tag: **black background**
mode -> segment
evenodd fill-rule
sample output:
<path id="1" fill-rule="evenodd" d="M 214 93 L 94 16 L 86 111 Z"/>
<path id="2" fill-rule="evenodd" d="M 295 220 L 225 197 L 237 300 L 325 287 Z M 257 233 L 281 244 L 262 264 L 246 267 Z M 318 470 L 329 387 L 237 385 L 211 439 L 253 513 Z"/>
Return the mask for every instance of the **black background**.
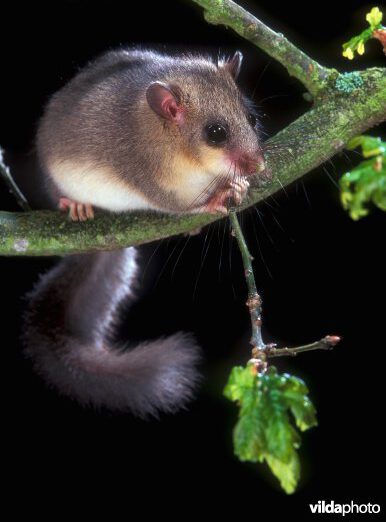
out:
<path id="1" fill-rule="evenodd" d="M 278 368 L 305 378 L 318 411 L 319 427 L 303 435 L 302 478 L 297 494 L 286 496 L 263 467 L 239 463 L 232 455 L 232 427 L 236 420 L 236 409 L 220 395 L 231 367 L 248 359 L 248 317 L 244 306 L 245 290 L 239 254 L 224 222 L 213 226 L 197 237 L 172 239 L 142 248 L 143 267 L 141 299 L 130 311 L 122 328 L 122 338 L 141 339 L 182 330 L 194 332 L 204 350 L 204 381 L 198 397 L 186 412 L 144 423 L 128 416 L 86 410 L 46 389 L 22 356 L 19 342 L 23 297 L 41 272 L 53 265 L 55 259 L 1 259 L 2 409 L 4 443 L 2 472 L 10 494 L 15 493 L 19 500 L 13 504 L 14 514 L 22 507 L 43 512 L 52 499 L 56 504 L 55 517 L 68 507 L 76 517 L 74 502 L 82 499 L 86 509 L 108 507 L 108 513 L 119 507 L 123 518 L 142 519 L 155 509 L 160 517 L 175 513 L 183 519 L 198 509 L 202 516 L 233 508 L 259 519 L 288 514 L 304 520 L 312 519 L 307 503 L 327 500 L 381 503 L 381 486 L 378 478 L 383 450 L 382 354 L 384 350 L 385 272 L 384 231 L 386 216 L 377 210 L 360 222 L 352 222 L 341 207 L 335 181 L 357 161 L 355 155 L 340 155 L 286 190 L 242 215 L 255 263 L 256 277 L 264 302 L 264 337 L 288 346 L 315 340 L 328 333 L 342 335 L 344 340 L 334 352 L 314 352 L 294 359 L 277 361 Z M 246 56 L 240 82 L 259 106 L 265 131 L 271 135 L 307 109 L 302 87 L 278 65 L 229 30 L 204 23 L 200 9 L 186 1 L 142 2 L 117 1 L 99 2 L 77 1 L 14 3 L 2 6 L 0 38 L 1 59 L 0 140 L 16 178 L 36 207 L 42 204 L 34 179 L 33 138 L 37 120 L 48 97 L 96 54 L 121 44 L 141 43 L 229 52 L 239 48 Z M 318 60 L 345 70 L 383 64 L 382 52 L 375 41 L 368 45 L 368 54 L 352 63 L 341 58 L 341 43 L 363 28 L 365 14 L 373 4 L 350 0 L 317 4 L 253 0 L 243 3 L 274 28 L 281 31 Z M 18 210 L 15 202 L 0 183 L 1 209 Z"/>

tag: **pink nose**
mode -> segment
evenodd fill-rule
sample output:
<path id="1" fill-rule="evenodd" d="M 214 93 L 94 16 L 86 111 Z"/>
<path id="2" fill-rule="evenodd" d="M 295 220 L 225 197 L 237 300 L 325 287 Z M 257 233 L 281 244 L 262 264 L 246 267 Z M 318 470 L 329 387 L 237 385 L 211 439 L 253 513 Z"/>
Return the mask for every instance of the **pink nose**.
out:
<path id="1" fill-rule="evenodd" d="M 262 151 L 254 155 L 244 153 L 240 155 L 236 162 L 237 165 L 242 175 L 248 176 L 262 172 L 265 168 L 264 157 Z"/>

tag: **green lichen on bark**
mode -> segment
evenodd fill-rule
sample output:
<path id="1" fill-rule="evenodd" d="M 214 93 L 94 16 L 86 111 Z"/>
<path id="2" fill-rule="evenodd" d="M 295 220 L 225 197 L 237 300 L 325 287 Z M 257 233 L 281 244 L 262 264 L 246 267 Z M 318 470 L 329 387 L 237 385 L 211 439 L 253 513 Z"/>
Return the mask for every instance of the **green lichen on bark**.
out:
<path id="1" fill-rule="evenodd" d="M 268 142 L 266 156 L 268 169 L 271 173 L 271 179 L 262 187 L 252 189 L 243 207 L 253 205 L 299 178 L 331 157 L 344 147 L 346 141 L 385 119 L 386 95 L 386 70 L 374 68 L 359 73 L 364 84 L 350 94 L 342 94 L 333 90 L 326 94 L 323 103 L 319 103 Z M 61 213 L 48 211 L 36 211 L 25 213 L 14 213 L 0 212 L 0 254 L 9 256 L 22 255 L 61 255 L 99 250 L 106 250 L 141 244 L 196 229 L 221 218 L 223 216 L 203 215 L 173 215 L 134 213 L 116 215 L 103 213 L 98 213 L 94 221 L 83 223 L 71 223 Z"/>
<path id="2" fill-rule="evenodd" d="M 363 81 L 359 72 L 352 72 L 344 73 L 339 75 L 335 82 L 335 87 L 339 92 L 348 93 L 352 93 L 355 89 L 359 88 L 363 85 Z"/>
<path id="3" fill-rule="evenodd" d="M 269 143 L 271 150 L 268 155 L 268 164 L 274 166 L 274 173 L 278 178 L 272 182 L 279 190 L 280 184 L 286 185 L 305 174 L 331 157 L 344 147 L 345 143 L 354 136 L 360 134 L 370 127 L 384 120 L 386 116 L 386 69 L 375 68 L 356 73 L 361 77 L 362 86 L 349 93 L 340 94 L 333 89 L 325 93 L 323 102 L 316 105 L 297 120 L 275 136 Z M 272 192 L 272 183 L 268 190 Z"/>
<path id="4" fill-rule="evenodd" d="M 314 104 L 310 110 L 267 142 L 266 161 L 272 179 L 261 188 L 252 187 L 243 208 L 255 204 L 299 178 L 336 154 L 352 138 L 386 119 L 386 68 L 375 68 L 347 74 L 324 68 L 309 58 L 281 35 L 277 34 L 236 4 L 228 0 L 192 0 L 208 10 L 212 20 L 229 26 L 276 58 L 314 94 Z M 23 213 L 0 212 L 0 254 L 9 256 L 58 255 L 112 249 L 140 244 L 183 233 L 202 227 L 222 217 L 210 215 L 173 215 L 133 213 L 117 215 L 98 212 L 95 220 L 85 223 L 71 223 L 59 212 L 35 211 Z"/>
<path id="5" fill-rule="evenodd" d="M 0 254 L 9 256 L 60 255 L 101 250 L 111 250 L 123 247 L 136 245 L 152 241 L 198 228 L 215 219 L 215 216 L 199 215 L 173 216 L 161 214 L 134 213 L 114 214 L 98 212 L 94 220 L 86 223 L 74 223 L 68 220 L 67 216 L 59 212 L 47 211 L 35 211 L 26 213 L 6 212 L 0 212 Z"/>

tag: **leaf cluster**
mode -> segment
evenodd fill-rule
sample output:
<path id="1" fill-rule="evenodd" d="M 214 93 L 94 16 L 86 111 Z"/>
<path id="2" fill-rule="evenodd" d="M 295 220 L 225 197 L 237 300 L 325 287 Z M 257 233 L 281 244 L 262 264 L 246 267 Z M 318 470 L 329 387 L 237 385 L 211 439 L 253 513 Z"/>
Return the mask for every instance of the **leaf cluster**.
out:
<path id="1" fill-rule="evenodd" d="M 224 391 L 224 396 L 240 405 L 239 418 L 234 430 L 234 452 L 241 461 L 260 462 L 266 462 L 273 473 L 278 479 L 285 492 L 289 494 L 294 492 L 300 477 L 300 463 L 297 451 L 301 442 L 300 436 L 292 421 L 300 431 L 304 431 L 317 424 L 315 408 L 308 397 L 308 389 L 302 380 L 288 374 L 278 374 L 276 368 L 271 365 L 265 374 L 258 374 L 254 366 L 249 364 L 245 367 L 234 367 Z"/>
<path id="2" fill-rule="evenodd" d="M 349 213 L 352 219 L 357 220 L 365 216 L 369 213 L 369 204 L 372 203 L 382 210 L 386 211 L 386 142 L 382 142 L 381 138 L 365 135 L 353 138 L 346 147 L 350 150 L 360 147 L 364 161 L 361 161 L 355 168 L 343 175 L 340 180 L 341 196 L 341 200 L 344 207 Z"/>
<path id="3" fill-rule="evenodd" d="M 382 22 L 383 14 L 378 7 L 374 7 L 366 16 L 366 19 L 369 25 L 366 29 L 359 34 L 353 37 L 347 42 L 343 44 L 343 56 L 351 60 L 353 59 L 356 51 L 359 55 L 363 55 L 365 51 L 365 43 L 369 40 L 374 37 L 374 33 L 380 30 L 384 29 L 381 23 Z"/>

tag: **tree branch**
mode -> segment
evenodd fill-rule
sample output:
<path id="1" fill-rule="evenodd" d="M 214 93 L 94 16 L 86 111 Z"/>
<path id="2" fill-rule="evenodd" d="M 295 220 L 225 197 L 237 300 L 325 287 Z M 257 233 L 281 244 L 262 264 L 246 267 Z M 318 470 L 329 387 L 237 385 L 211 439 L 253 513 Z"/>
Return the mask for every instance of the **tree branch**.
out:
<path id="1" fill-rule="evenodd" d="M 237 217 L 236 211 L 232 209 L 229 216 L 233 233 L 236 237 L 242 258 L 245 278 L 248 290 L 248 299 L 246 304 L 249 310 L 251 322 L 251 333 L 250 344 L 252 347 L 252 357 L 248 362 L 253 364 L 257 372 L 264 373 L 267 369 L 267 358 L 283 356 L 295 356 L 300 353 L 317 350 L 330 350 L 341 340 L 340 337 L 333 335 L 326 336 L 320 340 L 306 345 L 290 348 L 286 347 L 282 348 L 277 348 L 276 344 L 265 344 L 262 335 L 262 301 L 260 296 L 257 291 L 252 264 L 253 259 L 250 253 Z"/>
<path id="2" fill-rule="evenodd" d="M 261 49 L 284 66 L 290 75 L 300 80 L 312 95 L 316 98 L 325 87 L 329 79 L 338 75 L 337 71 L 323 67 L 290 42 L 283 34 L 275 32 L 253 15 L 231 0 L 191 0 L 205 9 L 204 16 L 209 23 L 216 25 L 221 24 L 231 28 L 241 36 Z"/>
<path id="3" fill-rule="evenodd" d="M 290 348 L 286 347 L 282 348 L 278 348 L 274 345 L 266 345 L 264 352 L 265 356 L 269 358 L 273 357 L 288 356 L 295 356 L 301 353 L 318 350 L 331 350 L 340 342 L 341 338 L 338 336 L 332 335 L 334 336 L 328 335 L 320 340 L 306 345 Z"/>
<path id="4" fill-rule="evenodd" d="M 8 187 L 10 193 L 12 193 L 21 208 L 25 211 L 32 210 L 28 203 L 26 199 L 16 184 L 11 175 L 9 167 L 5 163 L 3 157 L 3 150 L 0 146 L 0 178 L 2 178 Z"/>
<path id="5" fill-rule="evenodd" d="M 252 187 L 242 208 L 253 205 L 298 179 L 336 154 L 352 138 L 384 120 L 386 116 L 386 68 L 374 68 L 362 71 L 340 74 L 323 86 L 323 97 L 311 109 L 265 144 L 266 164 L 272 178 L 261 187 Z M 19 255 L 57 255 L 113 249 L 146 243 L 199 228 L 223 217 L 210 215 L 171 215 L 137 213 L 115 214 L 97 213 L 95 220 L 84 223 L 71 223 L 59 212 L 36 211 L 25 213 L 0 212 L 0 255 L 14 256 Z M 221 6 L 228 5 L 237 6 L 227 0 L 207 0 L 206 3 Z M 290 44 L 291 53 L 301 53 L 296 47 Z M 280 51 L 283 61 L 286 55 L 284 51 Z M 302 53 L 305 60 L 311 60 Z M 266 47 L 269 41 L 264 39 Z"/>
<path id="6" fill-rule="evenodd" d="M 238 220 L 237 215 L 235 210 L 231 210 L 229 216 L 233 233 L 237 239 L 243 262 L 245 277 L 248 289 L 248 299 L 246 304 L 249 310 L 251 321 L 251 333 L 252 331 L 250 342 L 253 348 L 256 348 L 262 351 L 265 350 L 265 344 L 262 337 L 261 324 L 262 326 L 262 319 L 261 315 L 262 311 L 262 301 L 260 296 L 257 291 L 252 264 L 253 259 L 250 253 Z"/>

